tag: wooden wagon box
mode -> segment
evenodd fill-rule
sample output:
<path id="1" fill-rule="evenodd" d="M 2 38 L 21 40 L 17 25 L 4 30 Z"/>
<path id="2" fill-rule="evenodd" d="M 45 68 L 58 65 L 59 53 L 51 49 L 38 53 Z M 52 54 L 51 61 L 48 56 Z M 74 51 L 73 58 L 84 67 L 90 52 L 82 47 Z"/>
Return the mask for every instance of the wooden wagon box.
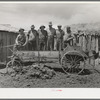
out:
<path id="1" fill-rule="evenodd" d="M 44 61 L 49 61 L 58 60 L 59 58 L 59 51 L 38 51 L 40 52 L 36 51 L 17 51 L 17 54 L 20 59 L 24 62 L 35 62 L 39 60 L 41 61 L 46 60 Z"/>

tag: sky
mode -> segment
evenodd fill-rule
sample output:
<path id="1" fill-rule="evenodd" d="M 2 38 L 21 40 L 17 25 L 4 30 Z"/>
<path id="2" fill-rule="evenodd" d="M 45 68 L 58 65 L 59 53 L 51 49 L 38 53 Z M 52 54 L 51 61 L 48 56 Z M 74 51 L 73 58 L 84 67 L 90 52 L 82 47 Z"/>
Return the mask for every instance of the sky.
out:
<path id="1" fill-rule="evenodd" d="M 38 30 L 39 26 L 44 25 L 47 27 L 48 27 L 48 22 L 52 21 L 54 27 L 56 28 L 57 25 L 60 24 L 63 26 L 68 25 L 80 23 L 91 23 L 100 22 L 100 3 L 0 3 L 0 24 L 9 24 L 17 28 L 21 28 L 30 29 L 30 26 L 34 24 Z"/>

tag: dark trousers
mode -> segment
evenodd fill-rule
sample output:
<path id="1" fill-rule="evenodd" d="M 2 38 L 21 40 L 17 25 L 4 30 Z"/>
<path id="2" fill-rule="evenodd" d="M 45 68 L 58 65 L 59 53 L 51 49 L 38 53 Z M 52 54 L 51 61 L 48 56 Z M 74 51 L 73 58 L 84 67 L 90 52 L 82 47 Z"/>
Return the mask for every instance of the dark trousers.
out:
<path id="1" fill-rule="evenodd" d="M 57 45 L 56 46 L 57 50 L 63 50 L 64 46 L 63 39 L 57 39 Z"/>
<path id="2" fill-rule="evenodd" d="M 54 38 L 52 37 L 53 38 L 49 37 L 48 40 L 48 50 L 52 50 L 50 51 L 54 50 Z"/>
<path id="3" fill-rule="evenodd" d="M 57 43 L 56 46 L 57 50 L 60 50 L 61 48 L 61 43 L 60 39 L 57 39 Z"/>
<path id="4" fill-rule="evenodd" d="M 40 43 L 39 44 L 39 50 L 45 51 L 43 50 L 45 50 L 44 46 L 45 48 L 45 44 L 42 42 Z"/>
<path id="5" fill-rule="evenodd" d="M 38 41 L 36 40 L 31 40 L 28 44 L 28 49 L 30 50 L 34 50 L 32 51 L 38 50 Z"/>
<path id="6" fill-rule="evenodd" d="M 47 39 L 41 39 L 43 40 L 39 40 L 39 47 L 40 49 L 38 50 L 44 50 L 42 51 L 47 50 Z"/>

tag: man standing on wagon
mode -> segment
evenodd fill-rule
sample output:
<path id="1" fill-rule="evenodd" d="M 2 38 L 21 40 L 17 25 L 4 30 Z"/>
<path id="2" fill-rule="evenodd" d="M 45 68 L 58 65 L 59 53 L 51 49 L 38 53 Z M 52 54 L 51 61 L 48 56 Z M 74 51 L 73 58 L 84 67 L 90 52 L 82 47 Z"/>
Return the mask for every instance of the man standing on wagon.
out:
<path id="1" fill-rule="evenodd" d="M 35 26 L 33 24 L 31 27 L 31 31 L 30 29 L 28 33 L 29 47 L 28 45 L 29 49 L 30 50 L 38 50 L 38 46 L 39 36 L 38 32 L 35 30 Z"/>
<path id="2" fill-rule="evenodd" d="M 54 41 L 56 37 L 56 32 L 55 28 L 52 27 L 52 22 L 49 22 L 49 28 L 47 29 L 48 37 L 48 50 L 54 50 L 54 45 L 55 47 L 54 43 L 55 45 L 55 41 Z"/>
<path id="3" fill-rule="evenodd" d="M 65 35 L 64 44 L 65 47 L 69 45 L 72 46 L 73 44 L 74 35 L 73 35 L 71 31 L 71 27 L 69 26 L 68 25 L 66 32 L 67 30 L 67 34 Z"/>
<path id="4" fill-rule="evenodd" d="M 57 27 L 59 28 L 56 30 L 57 40 L 57 45 L 56 43 L 57 50 L 62 50 L 63 48 L 63 37 L 65 34 L 63 30 L 61 29 L 62 27 L 62 25 L 58 25 Z"/>
<path id="5" fill-rule="evenodd" d="M 39 31 L 38 30 L 39 36 L 39 44 L 40 50 L 47 50 L 47 43 L 48 35 L 46 29 L 45 31 L 45 26 L 43 25 L 41 25 Z"/>

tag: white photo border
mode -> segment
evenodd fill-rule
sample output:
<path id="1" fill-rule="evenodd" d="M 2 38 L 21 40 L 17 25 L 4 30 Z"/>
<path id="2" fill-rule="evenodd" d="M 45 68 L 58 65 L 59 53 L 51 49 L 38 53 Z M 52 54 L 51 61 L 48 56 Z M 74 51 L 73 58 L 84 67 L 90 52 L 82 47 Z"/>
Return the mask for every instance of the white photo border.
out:
<path id="1" fill-rule="evenodd" d="M 0 91 L 0 99 L 100 99 L 100 88 L 1 88 Z M 99 1 L 86 1 L 88 2 L 84 1 L 28 1 L 30 2 L 26 1 L 3 1 L 1 2 L 0 0 L 0 3 L 100 3 Z M 62 91 L 59 91 L 60 90 Z"/>

